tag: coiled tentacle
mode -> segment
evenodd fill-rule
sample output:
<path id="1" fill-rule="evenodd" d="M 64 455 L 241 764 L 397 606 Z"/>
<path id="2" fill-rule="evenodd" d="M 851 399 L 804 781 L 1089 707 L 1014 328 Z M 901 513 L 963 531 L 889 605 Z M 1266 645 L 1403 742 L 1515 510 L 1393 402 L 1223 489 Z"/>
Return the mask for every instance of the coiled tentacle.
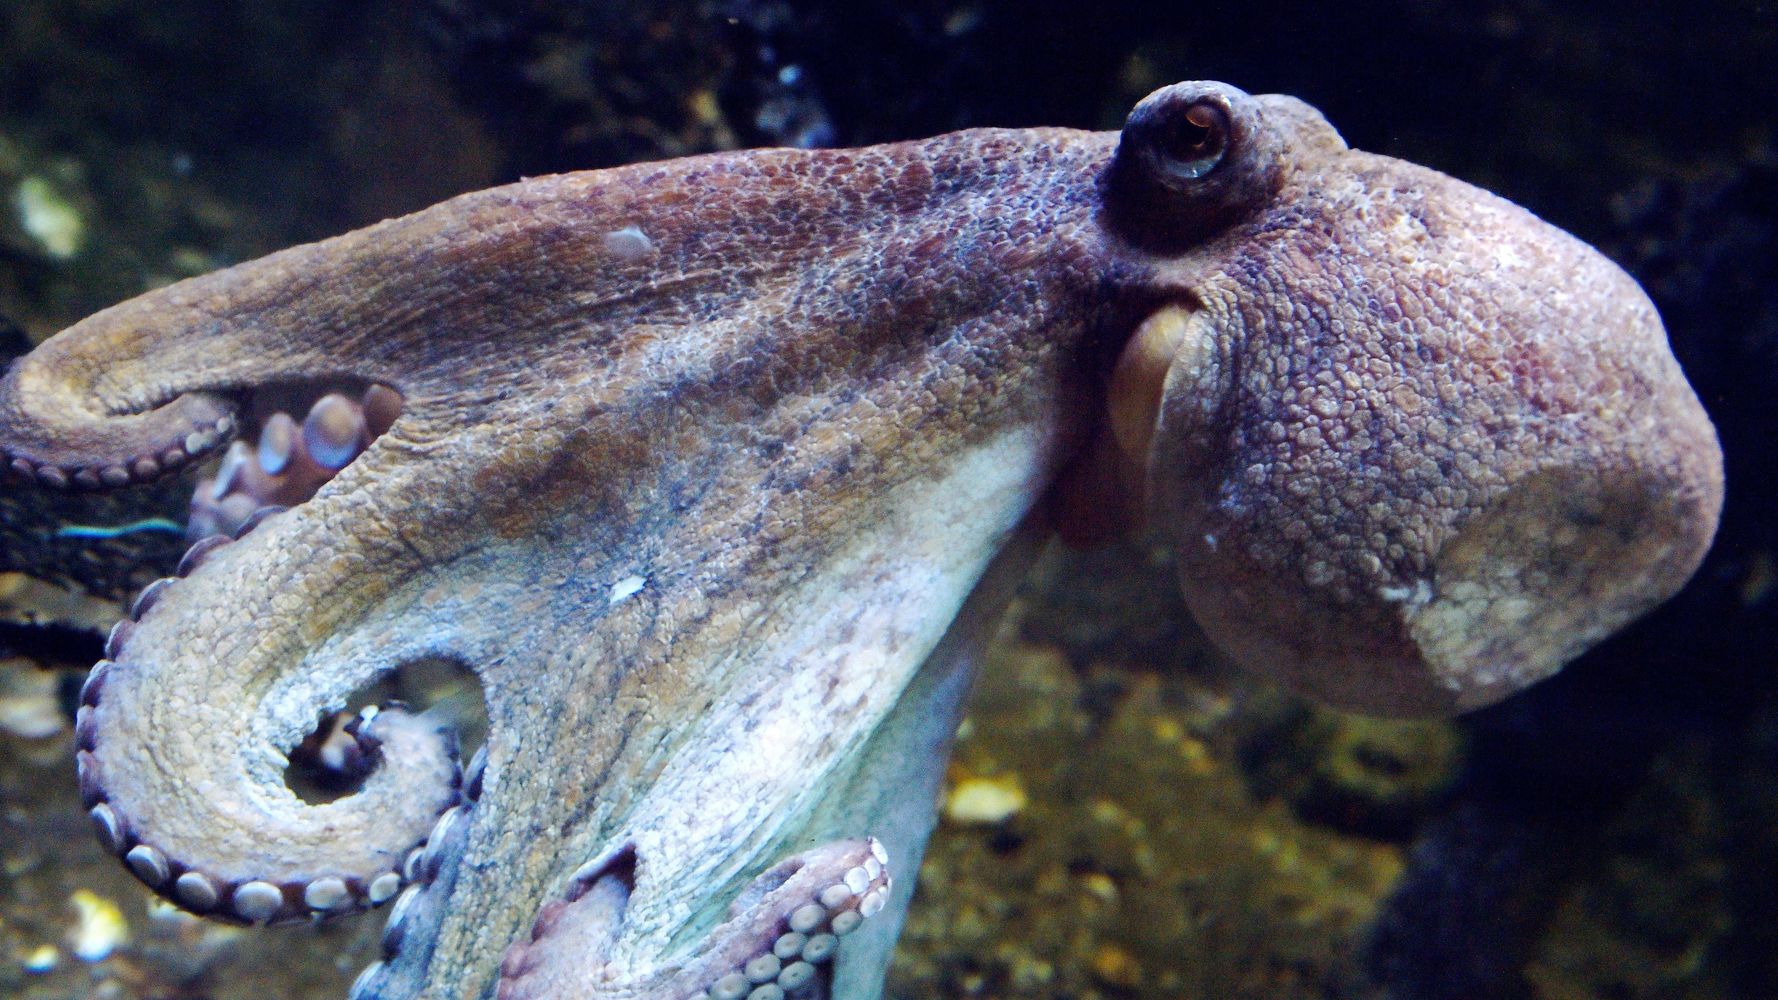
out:
<path id="1" fill-rule="evenodd" d="M 342 913 L 386 902 L 415 877 L 413 850 L 459 797 L 454 734 L 428 719 L 396 708 L 359 716 L 345 730 L 371 768 L 359 791 L 328 804 L 303 803 L 284 783 L 284 757 L 323 709 L 334 708 L 353 688 L 348 674 L 312 695 L 325 701 L 307 706 L 307 697 L 273 707 L 274 684 L 261 665 L 289 649 L 302 621 L 278 622 L 267 610 L 272 602 L 239 586 L 227 538 L 214 535 L 193 546 L 179 569 L 187 578 L 161 580 L 145 589 L 106 643 L 106 659 L 97 663 L 82 690 L 76 730 L 79 788 L 102 843 L 151 888 L 191 911 L 252 923 L 274 923 Z M 233 636 L 205 638 L 187 633 L 175 608 L 185 600 L 202 600 L 217 589 L 232 590 L 237 600 L 218 604 L 217 616 L 239 620 Z M 260 532 L 299 526 L 276 523 L 289 514 L 264 519 Z M 209 684 L 194 683 L 193 660 L 202 661 Z"/>

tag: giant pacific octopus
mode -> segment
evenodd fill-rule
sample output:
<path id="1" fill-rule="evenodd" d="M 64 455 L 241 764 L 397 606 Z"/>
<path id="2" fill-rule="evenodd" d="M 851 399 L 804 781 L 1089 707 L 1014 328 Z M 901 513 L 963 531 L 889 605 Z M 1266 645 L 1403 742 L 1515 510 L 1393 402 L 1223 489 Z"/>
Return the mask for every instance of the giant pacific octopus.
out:
<path id="1" fill-rule="evenodd" d="M 876 997 L 914 882 L 952 732 L 988 629 L 1041 541 L 1053 532 L 1091 541 L 1145 522 L 1174 546 L 1185 599 L 1210 636 L 1240 663 L 1346 708 L 1389 714 L 1460 713 L 1528 686 L 1679 588 L 1712 538 L 1722 493 L 1719 445 L 1644 293 L 1604 256 L 1510 203 L 1427 168 L 1350 149 L 1311 106 L 1213 83 L 1183 83 L 1150 94 L 1118 132 L 983 129 L 865 149 L 743 151 L 521 181 L 151 292 L 93 316 L 43 343 L 0 382 L 0 453 L 15 479 L 67 490 L 127 486 L 205 457 L 253 423 L 255 389 L 309 383 L 399 393 L 399 417 L 303 503 L 264 510 L 193 546 L 179 574 L 144 591 L 84 686 L 77 726 L 79 787 L 103 842 L 152 888 L 188 909 L 242 923 L 286 923 L 392 902 L 381 961 L 358 977 L 354 997 L 699 998 Z M 453 735 L 427 713 L 367 709 L 342 730 L 363 770 L 349 795 L 311 802 L 286 783 L 289 754 L 360 688 L 419 660 L 454 663 L 479 679 L 489 712 L 486 748 L 460 770 Z"/>

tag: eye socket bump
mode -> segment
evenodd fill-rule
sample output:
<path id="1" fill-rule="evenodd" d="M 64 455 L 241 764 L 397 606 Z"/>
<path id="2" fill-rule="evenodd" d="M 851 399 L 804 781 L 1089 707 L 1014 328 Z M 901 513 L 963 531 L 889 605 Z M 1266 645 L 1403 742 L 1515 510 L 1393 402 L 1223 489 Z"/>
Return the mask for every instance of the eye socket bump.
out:
<path id="1" fill-rule="evenodd" d="M 1151 94 L 1134 108 L 1124 126 L 1108 177 L 1106 199 L 1113 223 L 1130 241 L 1159 249 L 1176 249 L 1203 240 L 1266 203 L 1279 189 L 1281 140 L 1264 122 L 1260 102 L 1240 90 L 1218 82 L 1179 83 Z"/>

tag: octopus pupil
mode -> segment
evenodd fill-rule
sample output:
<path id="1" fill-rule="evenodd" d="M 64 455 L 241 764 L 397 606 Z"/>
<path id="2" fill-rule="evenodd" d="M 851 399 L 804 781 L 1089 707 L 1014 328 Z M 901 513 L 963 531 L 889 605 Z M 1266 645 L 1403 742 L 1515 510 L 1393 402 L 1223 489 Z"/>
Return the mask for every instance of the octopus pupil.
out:
<path id="1" fill-rule="evenodd" d="M 1226 145 L 1225 121 L 1220 110 L 1206 103 L 1196 103 L 1172 119 L 1171 126 L 1163 132 L 1161 146 L 1175 173 L 1188 179 L 1196 179 L 1210 172 L 1222 160 Z"/>

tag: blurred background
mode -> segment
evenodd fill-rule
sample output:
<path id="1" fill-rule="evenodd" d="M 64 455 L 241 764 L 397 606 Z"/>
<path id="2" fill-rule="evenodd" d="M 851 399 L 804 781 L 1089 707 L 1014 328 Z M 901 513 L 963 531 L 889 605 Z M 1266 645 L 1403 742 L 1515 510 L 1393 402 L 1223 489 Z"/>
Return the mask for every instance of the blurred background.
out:
<path id="1" fill-rule="evenodd" d="M 1600 247 L 1648 287 L 1728 452 L 1729 497 L 1716 549 L 1682 596 L 1536 689 L 1480 714 L 1449 722 L 1383 722 L 1326 711 L 1234 674 L 1207 648 L 1179 604 L 1164 549 L 1138 541 L 1104 552 L 1051 552 L 1009 617 L 963 732 L 889 995 L 900 998 L 1753 998 L 1778 996 L 1778 202 L 1778 6 L 1747 0 L 1631 0 L 1613 5 L 1516 0 L 1189 3 L 833 0 L 6 0 L 0 22 L 0 360 L 95 310 L 150 288 L 526 175 L 753 145 L 861 145 L 979 125 L 1115 127 L 1143 93 L 1179 79 L 1210 78 L 1306 98 L 1356 146 L 1423 162 L 1503 194 Z M 159 907 L 94 843 L 74 792 L 69 705 L 123 592 L 166 570 L 180 543 L 154 531 L 100 540 L 56 537 L 57 526 L 181 516 L 190 480 L 110 498 L 50 504 L 13 486 L 0 491 L 0 997 L 336 998 L 373 954 L 380 915 L 317 928 L 254 932 L 209 925 Z"/>

